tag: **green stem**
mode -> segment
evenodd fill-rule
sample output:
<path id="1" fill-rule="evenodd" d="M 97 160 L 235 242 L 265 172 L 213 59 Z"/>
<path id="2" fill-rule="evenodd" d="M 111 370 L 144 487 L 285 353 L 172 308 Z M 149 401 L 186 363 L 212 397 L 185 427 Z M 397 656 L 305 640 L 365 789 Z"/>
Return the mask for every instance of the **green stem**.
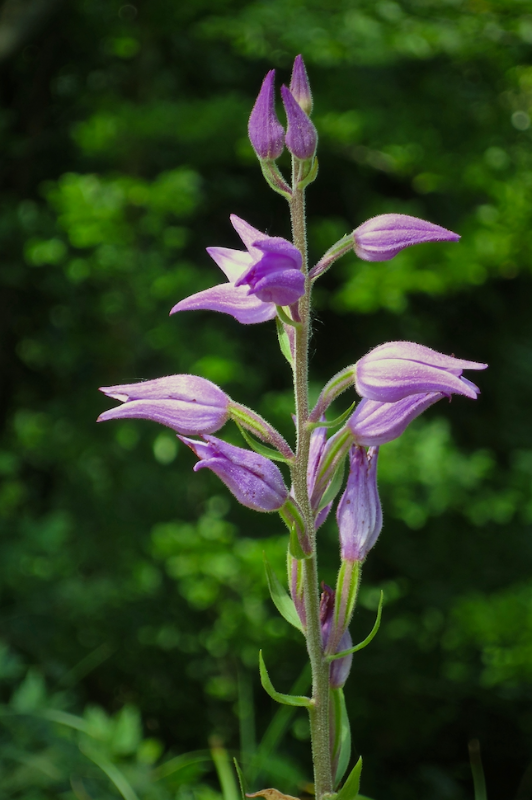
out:
<path id="1" fill-rule="evenodd" d="M 306 292 L 299 302 L 300 325 L 295 329 L 294 384 L 297 422 L 297 449 L 292 474 L 295 497 L 301 509 L 312 548 L 311 556 L 305 559 L 303 573 L 307 628 L 306 639 L 312 674 L 312 690 L 313 706 L 309 711 L 314 769 L 315 797 L 319 800 L 326 794 L 333 791 L 332 771 L 330 754 L 329 697 L 329 665 L 323 655 L 319 609 L 320 599 L 314 521 L 307 488 L 307 470 L 309 455 L 311 431 L 306 424 L 309 416 L 308 389 L 308 362 L 310 327 L 310 305 L 311 283 L 308 274 L 304 188 L 297 188 L 299 163 L 293 158 L 293 192 L 290 205 L 294 245 L 301 251 L 303 258 L 303 267 L 306 277 Z"/>

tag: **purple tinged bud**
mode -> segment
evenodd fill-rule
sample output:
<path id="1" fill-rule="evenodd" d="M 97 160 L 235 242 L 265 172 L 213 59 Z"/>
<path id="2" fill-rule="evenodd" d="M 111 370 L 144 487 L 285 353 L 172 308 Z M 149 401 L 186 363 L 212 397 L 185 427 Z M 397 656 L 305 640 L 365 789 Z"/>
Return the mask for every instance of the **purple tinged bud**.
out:
<path id="1" fill-rule="evenodd" d="M 290 84 L 290 91 L 295 100 L 307 115 L 310 115 L 313 105 L 311 90 L 304 62 L 302 56 L 298 55 L 295 59 Z"/>
<path id="2" fill-rule="evenodd" d="M 355 253 L 362 259 L 368 261 L 386 261 L 391 259 L 403 249 L 409 246 L 427 242 L 450 241 L 458 241 L 460 236 L 440 226 L 409 215 L 399 214 L 384 214 L 369 219 L 357 228 L 352 233 Z"/>
<path id="3" fill-rule="evenodd" d="M 377 486 L 377 467 L 378 447 L 372 447 L 366 452 L 365 448 L 354 445 L 350 452 L 350 471 L 345 491 L 339 502 L 337 513 L 342 561 L 363 561 L 375 543 L 382 528 L 382 511 Z"/>
<path id="4" fill-rule="evenodd" d="M 332 630 L 334 629 L 333 622 L 335 606 L 335 591 L 330 588 L 327 584 L 322 583 L 323 590 L 320 601 L 320 618 L 323 650 L 326 650 Z M 329 679 L 331 688 L 336 689 L 342 688 L 346 681 L 350 671 L 352 662 L 353 654 L 334 660 L 331 664 Z M 335 651 L 339 653 L 352 647 L 352 640 L 349 632 L 346 628 Z"/>
<path id="5" fill-rule="evenodd" d="M 307 484 L 309 496 L 312 498 L 311 504 L 315 515 L 315 529 L 317 530 L 325 521 L 332 507 L 332 500 L 323 508 L 318 510 L 322 495 L 314 492 L 317 477 L 327 442 L 327 428 L 321 427 L 313 430 L 311 434 L 308 465 L 307 470 Z"/>
<path id="6" fill-rule="evenodd" d="M 277 118 L 275 110 L 274 82 L 275 78 L 275 70 L 271 70 L 265 77 L 248 122 L 248 132 L 250 140 L 256 154 L 260 160 L 276 160 L 284 150 L 284 129 Z"/>
<path id="7" fill-rule="evenodd" d="M 281 94 L 287 117 L 288 124 L 285 141 L 288 149 L 292 155 L 301 160 L 307 160 L 313 158 L 315 154 L 317 146 L 317 132 L 315 127 L 308 116 L 298 103 L 290 91 L 286 86 L 281 86 Z"/>
<path id="8" fill-rule="evenodd" d="M 235 283 L 235 288 L 245 285 L 249 287 L 248 293 L 253 294 L 261 301 L 281 306 L 287 306 L 296 302 L 305 293 L 305 277 L 302 271 L 302 259 L 301 252 L 291 243 L 281 237 L 265 237 L 253 243 L 252 247 L 263 255 L 251 265 L 238 279 Z"/>
<path id="9" fill-rule="evenodd" d="M 422 345 L 400 341 L 387 343 L 375 348 L 357 362 L 355 387 L 360 396 L 385 403 L 396 402 L 410 395 L 429 392 L 440 392 L 447 395 L 456 393 L 475 399 L 480 391 L 477 386 L 461 376 L 464 369 L 482 370 L 486 368 L 486 364 L 459 359 L 442 354 Z"/>
<path id="10" fill-rule="evenodd" d="M 356 444 L 366 446 L 376 446 L 393 441 L 403 433 L 412 420 L 418 416 L 429 407 L 447 395 L 440 392 L 428 392 L 409 396 L 397 402 L 391 403 L 386 403 L 365 399 L 360 402 L 346 424 Z"/>
<path id="11" fill-rule="evenodd" d="M 136 418 L 153 420 L 186 435 L 195 435 L 214 432 L 220 429 L 228 419 L 230 399 L 216 384 L 198 376 L 185 374 L 165 377 L 138 383 L 101 387 L 100 390 L 109 397 L 121 401 L 122 405 L 105 412 L 98 417 L 99 422 L 114 419 Z"/>
<path id="12" fill-rule="evenodd" d="M 283 477 L 278 467 L 266 458 L 256 453 L 229 444 L 215 437 L 204 436 L 202 441 L 179 437 L 200 459 L 199 463 L 194 467 L 194 471 L 204 468 L 212 470 L 226 485 L 240 504 L 257 511 L 264 512 L 278 511 L 285 503 L 288 497 L 288 490 L 284 483 Z"/>

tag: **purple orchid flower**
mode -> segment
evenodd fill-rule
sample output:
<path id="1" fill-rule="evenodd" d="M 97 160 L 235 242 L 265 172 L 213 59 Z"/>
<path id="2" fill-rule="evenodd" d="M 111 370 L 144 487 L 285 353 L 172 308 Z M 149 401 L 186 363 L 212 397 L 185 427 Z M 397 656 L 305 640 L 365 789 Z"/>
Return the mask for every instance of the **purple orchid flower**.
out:
<path id="1" fill-rule="evenodd" d="M 99 416 L 98 422 L 114 419 L 136 418 L 153 420 L 186 435 L 195 435 L 215 432 L 223 426 L 229 417 L 230 398 L 215 384 L 199 376 L 184 374 L 165 377 L 138 383 L 101 387 L 100 390 L 109 397 L 120 401 L 124 405 L 108 410 Z"/>
<path id="2" fill-rule="evenodd" d="M 312 431 L 310 442 L 309 458 L 307 472 L 307 485 L 313 511 L 316 515 L 315 520 L 315 526 L 316 530 L 324 523 L 332 507 L 332 501 L 318 511 L 319 507 L 324 492 L 315 491 L 316 485 L 316 481 L 327 442 L 327 429 L 323 427 L 319 427 Z"/>
<path id="3" fill-rule="evenodd" d="M 369 261 L 383 261 L 390 260 L 403 249 L 412 245 L 428 242 L 449 241 L 458 241 L 460 236 L 440 226 L 412 216 L 401 214 L 385 214 L 371 218 L 354 230 L 352 234 L 354 249 L 359 258 Z"/>
<path id="4" fill-rule="evenodd" d="M 333 627 L 333 622 L 335 602 L 335 591 L 327 585 L 322 583 L 322 593 L 320 601 L 320 618 L 323 649 L 326 650 Z M 335 659 L 331 664 L 329 678 L 331 688 L 338 689 L 343 687 L 350 672 L 353 656 L 351 654 L 342 658 Z M 343 634 L 337 647 L 335 652 L 339 653 L 352 647 L 352 639 L 348 629 L 346 629 Z"/>
<path id="5" fill-rule="evenodd" d="M 302 56 L 297 55 L 294 62 L 290 85 L 290 91 L 295 100 L 307 115 L 311 114 L 313 103 L 312 96 L 309 82 L 304 62 Z"/>
<path id="6" fill-rule="evenodd" d="M 431 392 L 411 395 L 399 401 L 391 403 L 382 403 L 378 401 L 363 399 L 358 405 L 346 424 L 356 444 L 366 446 L 375 446 L 391 442 L 400 436 L 410 423 L 414 419 L 432 405 L 446 396 L 440 392 Z"/>
<path id="7" fill-rule="evenodd" d="M 256 154 L 260 160 L 276 160 L 284 150 L 284 130 L 275 113 L 275 92 L 274 87 L 275 69 L 267 73 L 249 119 L 248 128 L 249 137 Z"/>
<path id="8" fill-rule="evenodd" d="M 268 459 L 256 453 L 229 444 L 213 436 L 203 436 L 204 441 L 190 439 L 180 436 L 181 441 L 191 448 L 200 460 L 194 467 L 194 471 L 204 468 L 212 470 L 225 484 L 240 504 L 257 511 L 264 512 L 277 511 L 283 507 L 288 497 L 288 491 L 279 468 Z"/>
<path id="9" fill-rule="evenodd" d="M 355 387 L 360 396 L 385 403 L 398 401 L 410 395 L 426 392 L 440 392 L 448 395 L 456 393 L 475 399 L 480 391 L 476 385 L 461 376 L 464 369 L 482 370 L 486 368 L 486 364 L 459 359 L 439 353 L 425 346 L 410 342 L 391 342 L 378 346 L 357 362 Z"/>
<path id="10" fill-rule="evenodd" d="M 366 448 L 355 445 L 350 449 L 350 471 L 345 491 L 339 502 L 337 513 L 342 561 L 363 561 L 375 543 L 382 528 L 382 511 L 377 486 L 377 469 L 378 447 L 372 447 L 366 452 Z"/>
<path id="11" fill-rule="evenodd" d="M 301 254 L 296 248 L 284 239 L 268 236 L 235 215 L 231 215 L 231 222 L 246 247 L 247 252 L 220 247 L 206 248 L 209 254 L 227 276 L 229 282 L 215 286 L 184 299 L 175 305 L 170 313 L 191 310 L 210 310 L 229 314 L 243 324 L 258 324 L 276 317 L 276 305 L 292 304 L 303 294 L 305 278 L 301 270 Z"/>
<path id="12" fill-rule="evenodd" d="M 285 140 L 286 145 L 291 154 L 301 160 L 305 160 L 313 158 L 316 151 L 318 138 L 316 129 L 308 116 L 287 87 L 283 85 L 281 88 L 281 94 L 287 117 L 288 125 Z"/>

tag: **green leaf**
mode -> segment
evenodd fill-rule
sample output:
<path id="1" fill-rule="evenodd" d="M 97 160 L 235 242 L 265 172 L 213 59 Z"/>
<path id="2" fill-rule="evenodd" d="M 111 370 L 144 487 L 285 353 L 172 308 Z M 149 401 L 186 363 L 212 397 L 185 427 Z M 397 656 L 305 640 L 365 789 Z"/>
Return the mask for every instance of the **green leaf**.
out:
<path id="1" fill-rule="evenodd" d="M 263 554 L 266 574 L 270 594 L 273 602 L 279 612 L 287 622 L 304 634 L 304 629 L 292 599 L 282 585 L 270 565 L 264 552 Z"/>
<path id="2" fill-rule="evenodd" d="M 381 620 L 383 600 L 383 591 L 381 590 L 379 603 L 376 620 L 370 634 L 360 643 L 346 650 L 341 651 L 333 655 L 326 656 L 328 661 L 332 661 L 354 653 L 364 648 L 373 640 L 379 629 Z"/>
<path id="3" fill-rule="evenodd" d="M 246 800 L 246 789 L 244 776 L 236 758 L 233 759 L 234 764 L 237 774 L 239 782 L 241 792 L 241 796 L 242 800 Z"/>
<path id="4" fill-rule="evenodd" d="M 345 460 L 342 460 L 338 465 L 335 471 L 332 479 L 323 495 L 318 507 L 318 511 L 326 507 L 331 502 L 332 502 L 342 487 L 345 469 Z"/>
<path id="5" fill-rule="evenodd" d="M 304 188 L 316 179 L 318 171 L 318 160 L 315 156 L 312 163 L 306 176 L 298 182 L 297 187 L 299 190 Z"/>
<path id="6" fill-rule="evenodd" d="M 301 328 L 301 322 L 296 321 L 289 316 L 282 306 L 276 306 L 278 318 L 284 323 L 291 326 L 295 328 Z"/>
<path id="7" fill-rule="evenodd" d="M 270 460 L 291 464 L 293 460 L 283 455 L 276 450 L 263 444 L 254 438 L 237 422 L 236 423 L 241 434 L 251 449 Z"/>
<path id="8" fill-rule="evenodd" d="M 314 422 L 307 423 L 309 429 L 313 429 L 321 427 L 330 428 L 338 427 L 346 421 L 353 411 L 357 403 L 354 401 L 348 408 L 348 409 L 334 419 L 330 421 L 326 421 Z"/>
<path id="9" fill-rule="evenodd" d="M 341 790 L 337 793 L 336 800 L 360 800 L 360 797 L 358 793 L 360 784 L 360 778 L 362 767 L 362 758 L 360 757 Z"/>
<path id="10" fill-rule="evenodd" d="M 277 315 L 276 320 L 277 333 L 281 351 L 287 360 L 291 367 L 293 367 L 293 359 L 290 347 L 290 343 L 288 335 L 281 321 Z"/>
<path id="11" fill-rule="evenodd" d="M 94 749 L 80 743 L 79 747 L 82 753 L 86 756 L 106 774 L 125 800 L 139 800 L 137 795 L 120 770 L 100 753 Z"/>
<path id="12" fill-rule="evenodd" d="M 274 688 L 270 680 L 262 655 L 262 651 L 259 651 L 259 665 L 261 682 L 264 689 L 275 701 L 285 705 L 300 707 L 311 708 L 313 704 L 312 699 L 302 696 L 294 696 L 277 692 Z"/>
<path id="13" fill-rule="evenodd" d="M 480 750 L 480 744 L 478 740 L 473 740 L 468 743 L 469 755 L 474 787 L 474 796 L 475 800 L 487 800 L 486 784 Z"/>
<path id="14" fill-rule="evenodd" d="M 331 689 L 331 707 L 334 717 L 334 738 L 332 752 L 332 758 L 337 761 L 337 765 L 334 785 L 337 786 L 342 779 L 347 769 L 351 755 L 351 736 L 349 720 L 346 707 L 343 689 Z"/>
<path id="15" fill-rule="evenodd" d="M 222 791 L 223 800 L 240 800 L 240 793 L 237 786 L 227 751 L 221 744 L 214 741 L 211 746 L 211 753 Z"/>

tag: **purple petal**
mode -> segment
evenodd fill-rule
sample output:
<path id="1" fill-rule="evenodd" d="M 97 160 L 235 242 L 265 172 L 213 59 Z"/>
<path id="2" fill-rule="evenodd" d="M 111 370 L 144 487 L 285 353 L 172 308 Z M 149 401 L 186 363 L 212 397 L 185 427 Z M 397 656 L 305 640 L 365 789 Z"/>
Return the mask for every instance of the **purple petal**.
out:
<path id="1" fill-rule="evenodd" d="M 440 226 L 412 216 L 401 214 L 385 214 L 377 216 L 366 221 L 353 232 L 354 248 L 357 255 L 362 259 L 370 261 L 385 261 L 391 259 L 404 248 L 420 243 L 444 241 L 458 241 L 460 236 Z"/>
<path id="2" fill-rule="evenodd" d="M 257 297 L 264 302 L 269 303 L 273 303 L 279 306 L 288 306 L 296 302 L 305 293 L 305 278 L 302 273 L 294 270 L 287 270 L 283 272 L 266 275 L 255 284 L 252 290 Z"/>
<path id="3" fill-rule="evenodd" d="M 119 406 L 105 412 L 98 417 L 98 422 L 106 421 L 114 419 L 127 419 L 131 418 L 151 420 L 164 425 L 182 434 L 189 435 L 198 435 L 219 430 L 227 420 L 227 415 L 218 409 L 199 403 L 193 405 L 187 402 L 169 399 L 152 399 L 148 400 L 135 400 L 126 402 Z"/>
<path id="4" fill-rule="evenodd" d="M 258 248 L 265 256 L 269 255 L 274 256 L 280 267 L 301 270 L 302 264 L 302 256 L 300 250 L 287 240 L 280 237 L 265 237 L 258 240 L 253 243 L 254 247 Z"/>
<path id="5" fill-rule="evenodd" d="M 252 294 L 248 294 L 247 286 L 236 287 L 231 283 L 216 286 L 193 295 L 177 303 L 172 309 L 170 314 L 188 310 L 209 310 L 229 314 L 242 324 L 257 324 L 273 319 L 276 315 L 276 308 L 273 303 L 265 302 Z"/>
<path id="6" fill-rule="evenodd" d="M 371 356 L 372 360 L 393 358 L 419 362 L 448 370 L 456 370 L 455 374 L 460 375 L 463 369 L 483 370 L 487 368 L 487 364 L 460 359 L 440 353 L 426 346 L 407 341 L 395 341 L 382 344 L 372 349 L 364 358 Z"/>
<path id="7" fill-rule="evenodd" d="M 253 258 L 249 253 L 222 247 L 207 247 L 207 251 L 211 257 L 224 273 L 230 282 L 234 282 L 250 267 L 253 262 Z"/>
<path id="8" fill-rule="evenodd" d="M 374 400 L 363 399 L 352 414 L 347 423 L 356 443 L 365 446 L 373 446 L 387 443 L 399 437 L 404 431 L 412 420 L 419 416 L 422 412 L 445 396 L 441 391 L 432 393 L 411 395 L 397 402 L 382 403 Z"/>
<path id="9" fill-rule="evenodd" d="M 261 257 L 261 251 L 254 245 L 258 242 L 269 238 L 267 235 L 261 232 L 233 213 L 230 217 L 230 221 L 250 254 L 251 254 L 255 260 Z"/>
<path id="10" fill-rule="evenodd" d="M 350 471 L 345 491 L 340 500 L 337 511 L 337 519 L 339 528 L 342 560 L 363 561 L 380 534 L 382 526 L 382 511 L 376 483 L 378 448 L 371 448 L 367 454 L 364 448 L 354 445 L 350 452 Z"/>

